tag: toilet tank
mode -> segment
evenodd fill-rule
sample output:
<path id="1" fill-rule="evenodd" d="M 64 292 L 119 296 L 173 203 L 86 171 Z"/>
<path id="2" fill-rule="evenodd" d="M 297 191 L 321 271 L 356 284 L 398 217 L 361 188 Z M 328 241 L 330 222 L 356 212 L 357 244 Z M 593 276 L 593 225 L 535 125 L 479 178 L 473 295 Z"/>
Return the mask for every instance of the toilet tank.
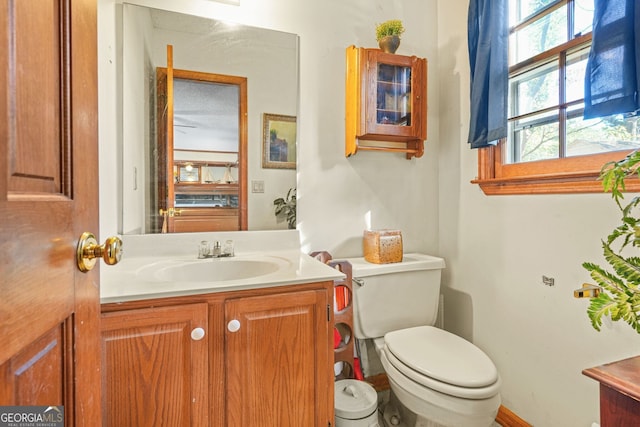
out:
<path id="1" fill-rule="evenodd" d="M 387 332 L 416 326 L 433 325 L 437 317 L 440 289 L 441 271 L 446 265 L 442 258 L 416 253 L 403 254 L 403 261 L 398 263 L 380 264 L 369 263 L 362 258 L 347 258 L 352 266 L 354 301 L 354 336 L 361 339 L 383 337 Z"/>

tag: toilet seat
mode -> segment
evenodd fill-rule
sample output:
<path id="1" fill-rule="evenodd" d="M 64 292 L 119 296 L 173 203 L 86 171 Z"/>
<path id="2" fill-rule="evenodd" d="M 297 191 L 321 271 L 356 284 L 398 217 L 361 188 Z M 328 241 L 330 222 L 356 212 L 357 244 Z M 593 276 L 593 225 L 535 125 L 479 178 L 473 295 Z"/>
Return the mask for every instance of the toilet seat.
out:
<path id="1" fill-rule="evenodd" d="M 390 364 L 403 374 L 412 380 L 424 386 L 441 392 L 450 395 L 468 399 L 485 399 L 496 395 L 499 391 L 501 382 L 495 366 L 489 357 L 476 346 L 460 337 L 440 329 L 430 326 L 421 326 L 391 332 L 385 335 L 383 350 Z"/>

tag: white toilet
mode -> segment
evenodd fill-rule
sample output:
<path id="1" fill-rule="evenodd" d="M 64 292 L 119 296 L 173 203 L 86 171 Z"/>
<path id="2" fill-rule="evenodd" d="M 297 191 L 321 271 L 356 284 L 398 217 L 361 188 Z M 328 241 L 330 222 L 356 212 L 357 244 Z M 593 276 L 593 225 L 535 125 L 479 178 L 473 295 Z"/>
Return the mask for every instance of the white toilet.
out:
<path id="1" fill-rule="evenodd" d="M 372 264 L 361 258 L 350 258 L 354 282 L 354 336 L 359 339 L 373 339 L 376 350 L 388 377 L 391 388 L 391 404 L 385 410 L 385 419 L 389 424 L 412 427 L 435 426 L 485 427 L 492 425 L 501 402 L 499 393 L 501 381 L 495 365 L 482 350 L 458 336 L 434 327 L 438 311 L 441 271 L 446 266 L 443 259 L 422 254 L 404 254 L 402 263 Z"/>

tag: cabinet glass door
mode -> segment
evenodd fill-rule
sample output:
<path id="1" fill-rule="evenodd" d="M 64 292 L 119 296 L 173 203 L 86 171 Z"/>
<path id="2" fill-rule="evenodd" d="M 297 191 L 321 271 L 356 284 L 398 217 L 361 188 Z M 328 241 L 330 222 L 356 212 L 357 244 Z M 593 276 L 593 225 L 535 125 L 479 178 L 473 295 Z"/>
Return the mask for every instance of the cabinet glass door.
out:
<path id="1" fill-rule="evenodd" d="M 401 126 L 411 126 L 411 67 L 395 65 L 384 63 L 377 63 L 376 86 L 376 91 L 377 95 L 376 104 L 376 123 L 379 124 Z"/>

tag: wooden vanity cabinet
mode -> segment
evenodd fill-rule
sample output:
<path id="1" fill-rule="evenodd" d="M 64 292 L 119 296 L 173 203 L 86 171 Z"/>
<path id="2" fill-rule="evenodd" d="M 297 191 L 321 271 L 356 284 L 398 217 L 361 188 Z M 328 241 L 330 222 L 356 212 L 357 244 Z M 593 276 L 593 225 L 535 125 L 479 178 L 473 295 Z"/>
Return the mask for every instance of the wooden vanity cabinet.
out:
<path id="1" fill-rule="evenodd" d="M 227 322 L 238 321 L 237 331 L 227 323 L 226 355 L 228 427 L 265 426 L 325 426 L 331 419 L 326 409 L 328 388 L 333 387 L 328 337 L 330 315 L 327 309 L 327 292 L 323 290 L 309 290 L 265 296 L 241 297 L 225 301 L 225 313 Z"/>
<path id="2" fill-rule="evenodd" d="M 196 328 L 201 328 L 204 333 L 208 328 L 208 307 L 206 303 L 196 303 L 171 306 L 123 310 L 102 314 L 101 336 L 103 360 L 103 388 L 105 400 L 103 407 L 103 425 L 116 427 L 127 426 L 147 427 L 162 426 L 198 426 L 201 419 L 207 420 L 208 402 L 208 338 L 206 333 L 199 340 Z"/>
<path id="3" fill-rule="evenodd" d="M 150 300 L 103 305 L 103 386 L 107 391 L 103 426 L 167 426 L 288 427 L 333 425 L 333 407 L 332 316 L 332 281 L 302 285 Z M 190 335 L 196 325 L 206 325 L 204 338 L 195 342 Z M 202 306 L 207 313 L 203 322 Z M 202 373 L 203 359 L 206 366 Z"/>
<path id="4" fill-rule="evenodd" d="M 406 153 L 407 159 L 423 156 L 425 141 L 427 134 L 427 62 L 424 58 L 386 53 L 378 49 L 368 49 L 351 46 L 346 49 L 346 135 L 345 152 L 346 156 L 354 155 L 358 150 L 374 150 Z"/>

